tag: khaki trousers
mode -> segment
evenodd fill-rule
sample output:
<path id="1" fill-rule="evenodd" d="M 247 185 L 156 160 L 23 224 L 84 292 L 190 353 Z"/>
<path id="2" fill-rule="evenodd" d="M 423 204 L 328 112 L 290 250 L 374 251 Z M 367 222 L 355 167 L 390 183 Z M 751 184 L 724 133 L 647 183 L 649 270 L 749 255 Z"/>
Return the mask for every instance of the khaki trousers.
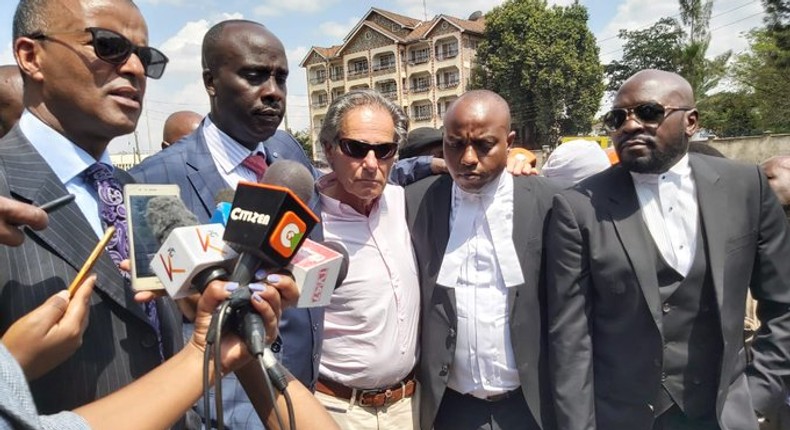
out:
<path id="1" fill-rule="evenodd" d="M 416 386 L 414 396 L 402 399 L 392 404 L 381 407 L 367 407 L 356 404 L 351 404 L 350 399 L 343 399 L 316 392 L 315 397 L 320 401 L 340 427 L 344 430 L 419 430 L 419 386 Z"/>

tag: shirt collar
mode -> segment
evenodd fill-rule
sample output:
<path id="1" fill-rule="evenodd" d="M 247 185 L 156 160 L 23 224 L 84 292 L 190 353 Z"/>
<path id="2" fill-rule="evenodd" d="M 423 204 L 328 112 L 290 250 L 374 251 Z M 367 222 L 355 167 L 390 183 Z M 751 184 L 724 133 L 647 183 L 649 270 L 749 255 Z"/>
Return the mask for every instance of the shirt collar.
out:
<path id="1" fill-rule="evenodd" d="M 487 202 L 492 200 L 498 197 L 511 195 L 513 191 L 513 176 L 504 169 L 503 169 L 499 176 L 494 180 L 485 185 L 478 192 L 467 192 L 454 183 L 453 186 L 453 192 L 455 197 L 462 200 L 479 200 L 481 199 Z"/>
<path id="2" fill-rule="evenodd" d="M 266 156 L 263 142 L 259 142 L 255 149 L 251 151 L 221 130 L 212 122 L 208 114 L 204 119 L 203 129 L 206 140 L 215 161 L 223 170 L 225 174 L 229 174 L 239 167 L 244 160 L 250 155 L 259 152 Z"/>
<path id="3" fill-rule="evenodd" d="M 98 160 L 95 159 L 83 149 L 52 128 L 26 109 L 24 110 L 19 122 L 19 127 L 28 140 L 50 167 L 63 184 L 68 183 L 90 166 L 98 161 L 114 170 L 108 151 L 104 151 Z"/>
<path id="4" fill-rule="evenodd" d="M 657 184 L 659 180 L 667 179 L 675 181 L 684 179 L 691 176 L 691 171 L 688 154 L 686 153 L 683 157 L 668 170 L 662 173 L 644 173 L 630 172 L 635 184 Z"/>

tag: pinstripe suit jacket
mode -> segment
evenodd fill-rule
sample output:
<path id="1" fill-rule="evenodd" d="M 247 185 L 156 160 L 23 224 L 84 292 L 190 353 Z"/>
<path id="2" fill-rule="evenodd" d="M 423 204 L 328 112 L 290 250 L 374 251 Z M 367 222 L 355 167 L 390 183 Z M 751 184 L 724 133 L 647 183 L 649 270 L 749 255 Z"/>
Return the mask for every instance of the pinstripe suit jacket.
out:
<path id="1" fill-rule="evenodd" d="M 104 254 L 93 269 L 98 276 L 91 302 L 89 323 L 83 338 L 83 344 L 74 355 L 44 376 L 31 383 L 31 390 L 40 413 L 47 414 L 72 409 L 106 395 L 128 384 L 160 364 L 156 335 L 140 305 L 135 302 L 131 290 L 125 287 L 121 274 L 109 256 Z M 26 241 L 18 248 L 0 247 L 0 334 L 16 320 L 44 302 L 48 297 L 67 286 L 88 256 L 98 239 L 75 202 L 49 215 L 49 228 L 39 232 L 25 229 Z M 0 140 L 0 195 L 39 205 L 67 193 L 65 187 L 17 126 Z M 162 328 L 164 353 L 167 358 L 183 346 L 179 312 L 172 300 L 160 298 L 157 302 Z M 131 176 L 117 169 L 116 175 L 122 184 L 131 181 Z"/>

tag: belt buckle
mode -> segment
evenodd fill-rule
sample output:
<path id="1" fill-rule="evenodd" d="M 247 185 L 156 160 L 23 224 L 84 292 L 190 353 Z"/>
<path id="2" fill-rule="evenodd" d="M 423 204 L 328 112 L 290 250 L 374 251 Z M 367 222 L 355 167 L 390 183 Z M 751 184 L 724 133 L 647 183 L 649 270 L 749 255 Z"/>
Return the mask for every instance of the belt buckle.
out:
<path id="1" fill-rule="evenodd" d="M 358 401 L 358 405 L 365 407 L 373 407 L 372 401 L 374 401 L 376 395 L 380 392 L 377 390 L 359 390 Z M 366 400 L 368 395 L 370 395 L 371 402 Z"/>

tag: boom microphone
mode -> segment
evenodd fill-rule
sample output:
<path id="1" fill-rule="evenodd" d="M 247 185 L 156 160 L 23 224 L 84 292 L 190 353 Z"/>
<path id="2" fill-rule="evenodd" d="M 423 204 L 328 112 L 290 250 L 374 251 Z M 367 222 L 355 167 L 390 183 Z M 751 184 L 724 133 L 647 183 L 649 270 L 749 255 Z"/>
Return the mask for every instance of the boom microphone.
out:
<path id="1" fill-rule="evenodd" d="M 198 221 L 197 217 L 190 211 L 185 206 L 179 197 L 172 196 L 155 196 L 148 201 L 145 212 L 145 218 L 158 244 L 163 243 L 165 239 L 169 236 L 173 229 L 184 226 L 197 225 Z"/>

